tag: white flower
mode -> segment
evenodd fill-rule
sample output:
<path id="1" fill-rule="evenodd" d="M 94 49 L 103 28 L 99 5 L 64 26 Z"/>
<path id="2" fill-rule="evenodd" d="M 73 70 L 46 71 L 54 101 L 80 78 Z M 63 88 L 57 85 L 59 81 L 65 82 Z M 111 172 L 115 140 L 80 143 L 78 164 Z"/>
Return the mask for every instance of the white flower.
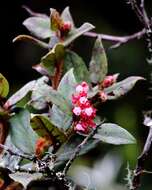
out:
<path id="1" fill-rule="evenodd" d="M 91 116 L 93 112 L 93 108 L 91 107 L 87 108 L 83 111 L 85 112 L 87 116 Z"/>
<path id="2" fill-rule="evenodd" d="M 81 109 L 80 107 L 76 107 L 73 109 L 73 113 L 78 116 L 80 115 L 82 110 Z"/>
<path id="3" fill-rule="evenodd" d="M 85 130 L 82 126 L 82 125 L 78 123 L 75 127 L 76 130 L 81 131 L 85 131 Z"/>
<path id="4" fill-rule="evenodd" d="M 81 104 L 85 104 L 87 102 L 87 98 L 83 96 L 79 99 L 79 100 Z"/>
<path id="5" fill-rule="evenodd" d="M 80 85 L 79 84 L 76 88 L 76 92 L 78 93 L 82 93 L 83 91 L 83 87 Z"/>

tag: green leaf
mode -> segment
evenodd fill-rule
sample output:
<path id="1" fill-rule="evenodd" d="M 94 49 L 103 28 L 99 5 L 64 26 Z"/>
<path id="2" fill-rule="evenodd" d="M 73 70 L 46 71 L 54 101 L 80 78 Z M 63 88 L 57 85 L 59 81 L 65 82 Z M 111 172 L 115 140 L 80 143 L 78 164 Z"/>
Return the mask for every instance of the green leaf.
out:
<path id="1" fill-rule="evenodd" d="M 65 74 L 60 82 L 60 83 L 58 87 L 58 92 L 63 95 L 63 96 L 68 102 L 70 106 L 72 103 L 72 95 L 75 91 L 75 86 L 76 88 L 77 83 L 74 76 L 73 69 L 73 68 L 71 69 Z"/>
<path id="2" fill-rule="evenodd" d="M 90 78 L 93 83 L 98 83 L 102 82 L 102 81 L 105 77 L 107 75 L 108 69 L 107 59 L 104 48 L 101 41 L 101 38 L 97 38 L 97 40 L 96 40 L 93 48 L 92 55 L 89 67 L 90 71 Z"/>
<path id="3" fill-rule="evenodd" d="M 51 115 L 51 120 L 54 125 L 61 129 L 65 131 L 71 127 L 72 121 L 72 115 L 69 115 L 62 111 L 55 105 L 52 106 Z"/>
<path id="4" fill-rule="evenodd" d="M 116 83 L 109 87 L 105 89 L 105 93 L 109 94 L 108 95 L 108 99 L 116 99 L 124 95 L 133 88 L 137 81 L 138 82 L 140 80 L 144 80 L 144 78 L 136 76 L 131 76 L 133 77 L 129 77 L 125 79 L 122 81 Z"/>
<path id="5" fill-rule="evenodd" d="M 33 90 L 31 98 L 31 104 L 34 108 L 39 110 L 44 109 L 47 105 L 48 103 L 52 103 L 56 105 L 60 109 L 67 114 L 71 115 L 71 109 L 67 101 L 61 93 L 53 89 L 47 84 L 48 80 L 48 78 L 47 77 L 43 77 L 39 79 L 38 79 Z"/>
<path id="6" fill-rule="evenodd" d="M 65 99 L 68 103 L 69 107 L 70 105 L 70 109 L 71 111 L 72 109 L 72 94 L 74 93 L 76 85 L 77 84 L 73 73 L 73 68 L 72 68 L 64 75 L 59 85 L 57 90 Z M 71 112 L 71 114 L 68 114 L 60 108 L 55 105 L 52 106 L 51 115 L 51 121 L 57 126 L 62 129 L 66 130 L 71 126 L 72 120 L 72 111 Z"/>
<path id="7" fill-rule="evenodd" d="M 32 81 L 31 81 L 25 85 L 14 94 L 9 98 L 5 104 L 7 107 L 14 105 L 23 99 L 27 94 L 33 90 L 36 83 L 36 81 L 34 80 Z"/>
<path id="8" fill-rule="evenodd" d="M 64 47 L 61 43 L 57 43 L 59 44 L 56 44 L 54 48 L 48 53 L 43 57 L 42 56 L 41 62 L 40 64 L 34 67 L 33 68 L 35 69 L 43 75 L 52 76 L 54 76 L 56 69 L 56 64 L 61 61 L 64 57 L 65 52 Z"/>
<path id="9" fill-rule="evenodd" d="M 38 137 L 31 127 L 30 124 L 30 114 L 27 110 L 23 109 L 20 109 L 20 111 L 10 118 L 9 122 L 10 124 L 10 136 L 13 143 L 16 147 L 25 153 L 30 154 L 34 154 L 35 146 L 36 141 Z"/>
<path id="10" fill-rule="evenodd" d="M 73 29 L 74 27 L 74 22 L 70 12 L 69 7 L 66 7 L 63 11 L 61 15 L 61 17 L 65 23 L 66 22 L 69 21 L 70 22 L 72 27 L 70 28 Z"/>
<path id="11" fill-rule="evenodd" d="M 9 91 L 9 84 L 6 78 L 0 73 L 0 97 L 3 98 L 4 98 L 8 95 Z"/>
<path id="12" fill-rule="evenodd" d="M 95 139 L 98 139 L 102 141 L 103 142 L 117 145 L 124 144 L 132 144 L 136 142 L 135 138 L 126 130 L 115 124 L 111 123 L 105 123 L 103 124 L 102 124 L 98 130 L 98 131 L 94 136 Z"/>
<path id="13" fill-rule="evenodd" d="M 84 81 L 89 82 L 89 72 L 85 64 L 85 63 L 81 57 L 72 51 L 66 51 L 64 62 L 64 70 L 67 71 L 71 69 L 72 68 L 73 68 L 73 72 L 76 80 L 78 83 Z"/>
<path id="14" fill-rule="evenodd" d="M 42 178 L 43 177 L 42 173 L 36 173 L 32 174 L 25 172 L 27 173 L 23 172 L 15 172 L 17 173 L 9 174 L 9 176 L 10 178 L 17 182 L 21 183 L 26 190 L 28 184 L 32 181 L 34 180 L 38 180 Z"/>
<path id="15" fill-rule="evenodd" d="M 50 21 L 49 17 L 45 16 L 47 17 L 30 17 L 23 22 L 23 24 L 31 33 L 39 38 L 43 39 L 50 38 L 52 34 L 50 27 Z"/>
<path id="16" fill-rule="evenodd" d="M 62 43 L 66 46 L 67 46 L 77 38 L 87 32 L 95 28 L 92 24 L 88 23 L 84 23 L 82 26 L 76 29 L 71 30 L 68 35 L 64 42 Z"/>
<path id="17" fill-rule="evenodd" d="M 48 138 L 49 139 L 52 141 L 53 145 L 57 142 L 60 142 L 62 144 L 64 143 L 67 137 L 66 136 L 62 131 L 52 124 L 50 120 L 46 117 L 41 115 L 38 115 L 34 116 L 31 120 L 31 125 L 33 129 L 39 136 Z"/>

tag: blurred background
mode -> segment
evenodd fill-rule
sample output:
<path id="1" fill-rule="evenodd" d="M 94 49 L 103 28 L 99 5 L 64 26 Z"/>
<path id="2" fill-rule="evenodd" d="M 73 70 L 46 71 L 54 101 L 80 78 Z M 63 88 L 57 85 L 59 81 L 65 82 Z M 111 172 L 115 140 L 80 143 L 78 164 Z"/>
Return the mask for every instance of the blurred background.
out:
<path id="1" fill-rule="evenodd" d="M 27 82 L 40 76 L 37 72 L 31 69 L 32 65 L 38 64 L 40 59 L 46 52 L 33 44 L 25 42 L 12 43 L 13 38 L 20 34 L 29 34 L 25 27 L 21 24 L 29 15 L 22 7 L 23 4 L 29 7 L 34 11 L 49 14 L 49 8 L 51 7 L 61 11 L 67 6 L 69 6 L 75 22 L 76 26 L 80 26 L 85 21 L 89 22 L 96 26 L 95 32 L 122 36 L 132 34 L 142 29 L 142 26 L 125 0 L 119 0 L 115 1 L 107 0 L 95 0 L 91 1 L 73 0 L 14 0 L 12 1 L 5 1 L 1 7 L 1 24 L 2 40 L 1 45 L 2 49 L 0 52 L 1 56 L 0 71 L 10 82 L 11 94 L 13 92 Z M 130 131 L 137 138 L 137 144 L 135 145 L 116 146 L 103 144 L 85 155 L 76 160 L 74 165 L 69 174 L 73 176 L 75 180 L 82 184 L 90 186 L 95 184 L 98 190 L 123 190 L 126 183 L 125 178 L 127 174 L 127 162 L 133 170 L 135 166 L 137 157 L 142 149 L 148 130 L 142 124 L 143 118 L 142 111 L 150 108 L 150 103 L 147 99 L 148 93 L 148 84 L 145 82 L 139 82 L 133 90 L 126 96 L 119 100 L 106 103 L 101 109 L 102 113 L 107 119 L 110 122 L 116 123 Z M 132 41 L 116 49 L 109 49 L 111 43 L 103 41 L 104 46 L 106 50 L 109 63 L 109 74 L 120 73 L 119 80 L 132 75 L 137 75 L 142 76 L 148 79 L 150 72 L 150 67 L 146 61 L 147 50 L 144 39 Z M 92 46 L 95 40 L 87 37 L 82 37 L 76 40 L 73 49 L 88 63 L 90 59 Z M 143 183 L 142 190 L 152 190 L 151 174 L 145 174 L 142 179 Z M 152 14 L 152 0 L 147 0 L 146 3 L 147 12 Z M 152 163 L 150 159 L 147 163 L 147 170 L 152 170 Z"/>

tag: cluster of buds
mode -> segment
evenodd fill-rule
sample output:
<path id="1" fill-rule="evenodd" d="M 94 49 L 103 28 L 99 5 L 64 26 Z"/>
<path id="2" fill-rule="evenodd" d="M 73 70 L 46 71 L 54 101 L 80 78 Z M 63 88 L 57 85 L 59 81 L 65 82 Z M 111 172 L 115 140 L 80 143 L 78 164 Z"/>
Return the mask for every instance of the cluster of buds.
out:
<path id="1" fill-rule="evenodd" d="M 70 31 L 72 27 L 71 22 L 67 21 L 65 22 L 63 22 L 62 25 L 61 25 L 59 30 L 60 34 L 60 38 L 63 39 L 64 39 L 64 36 L 65 38 Z"/>
<path id="2" fill-rule="evenodd" d="M 89 88 L 88 84 L 86 82 L 82 82 L 82 83 L 76 86 L 76 93 L 72 95 L 73 112 L 75 120 L 74 123 L 74 129 L 77 131 L 85 133 L 88 133 L 91 128 L 95 128 L 96 126 L 94 119 L 96 115 L 96 110 L 88 99 L 87 96 Z"/>
<path id="3" fill-rule="evenodd" d="M 118 75 L 108 75 L 110 76 L 106 76 L 101 85 L 101 87 L 102 89 L 107 88 L 114 84 L 116 82 Z M 100 99 L 103 101 L 101 102 L 105 102 L 108 98 L 107 95 L 104 91 L 100 91 L 99 93 Z"/>

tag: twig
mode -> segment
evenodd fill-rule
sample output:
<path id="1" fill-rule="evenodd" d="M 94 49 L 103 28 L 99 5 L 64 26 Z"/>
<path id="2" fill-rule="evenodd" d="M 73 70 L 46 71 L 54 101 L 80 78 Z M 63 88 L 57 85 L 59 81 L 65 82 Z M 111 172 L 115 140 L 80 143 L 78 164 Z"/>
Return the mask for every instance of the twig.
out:
<path id="1" fill-rule="evenodd" d="M 12 151 L 10 148 L 2 144 L 0 144 L 0 148 L 1 148 L 8 152 L 10 155 L 19 157 L 25 159 L 32 161 L 36 158 L 34 156 L 24 155 L 17 152 Z"/>
<path id="2" fill-rule="evenodd" d="M 97 127 L 91 131 L 91 133 L 81 142 L 82 143 L 78 145 L 75 150 L 74 153 L 68 161 L 65 166 L 62 174 L 63 174 L 64 177 L 65 175 L 68 171 L 73 162 L 76 158 L 80 152 L 81 150 L 88 141 L 88 140 L 94 136 L 98 128 L 101 124 L 100 124 L 98 125 L 97 126 Z"/>
<path id="3" fill-rule="evenodd" d="M 123 36 L 116 36 L 103 34 L 92 32 L 87 32 L 83 35 L 90 37 L 95 37 L 100 36 L 102 40 L 106 40 L 108 41 L 115 42 L 117 43 L 113 45 L 112 48 L 114 48 L 118 47 L 123 44 L 128 42 L 129 41 L 136 39 L 139 39 L 143 37 L 146 33 L 145 27 L 143 30 L 142 28 L 142 30 L 131 35 Z"/>
<path id="4" fill-rule="evenodd" d="M 28 12 L 30 16 L 39 17 L 45 17 L 43 18 L 48 17 L 46 14 L 43 14 L 35 12 L 28 7 L 29 6 L 23 5 L 22 8 L 23 8 Z"/>
<path id="5" fill-rule="evenodd" d="M 148 51 L 149 53 L 149 58 L 147 58 L 147 61 L 150 65 L 152 62 L 152 39 L 151 41 L 152 37 L 152 22 L 150 18 L 149 18 L 145 9 L 144 0 L 141 0 L 140 6 L 137 5 L 137 1 L 135 0 L 129 0 L 130 5 L 131 3 L 132 8 L 135 12 L 138 18 L 143 25 L 145 29 L 146 38 Z"/>

